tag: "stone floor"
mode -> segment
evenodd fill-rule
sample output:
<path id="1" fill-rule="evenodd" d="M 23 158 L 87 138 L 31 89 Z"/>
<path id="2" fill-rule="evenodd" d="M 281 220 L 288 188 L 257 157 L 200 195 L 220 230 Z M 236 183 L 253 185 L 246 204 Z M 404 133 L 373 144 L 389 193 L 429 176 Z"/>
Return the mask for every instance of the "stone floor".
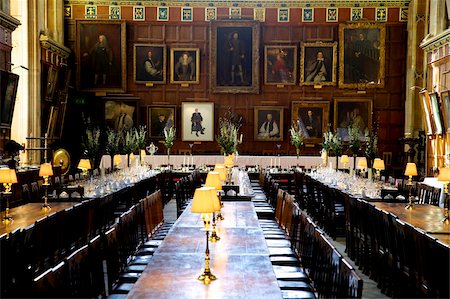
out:
<path id="1" fill-rule="evenodd" d="M 362 273 L 354 263 L 347 255 L 345 252 L 345 238 L 338 238 L 334 240 L 327 236 L 330 241 L 337 249 L 343 257 L 345 257 L 356 270 L 358 274 L 364 281 L 362 298 L 389 298 L 389 297 L 381 293 L 377 287 L 377 283 L 369 278 L 368 276 Z M 168 202 L 164 208 L 164 215 L 165 221 L 174 221 L 177 219 L 176 206 L 176 202 L 173 198 L 172 200 Z"/>

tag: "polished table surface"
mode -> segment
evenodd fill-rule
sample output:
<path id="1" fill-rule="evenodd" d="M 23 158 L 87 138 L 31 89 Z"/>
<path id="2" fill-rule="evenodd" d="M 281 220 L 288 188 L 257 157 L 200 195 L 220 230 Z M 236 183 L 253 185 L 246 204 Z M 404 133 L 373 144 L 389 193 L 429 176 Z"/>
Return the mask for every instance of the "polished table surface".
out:
<path id="1" fill-rule="evenodd" d="M 179 218 L 154 255 L 146 269 L 129 293 L 128 298 L 281 298 L 281 293 L 269 258 L 269 254 L 262 230 L 259 224 L 252 202 L 224 202 L 222 213 L 225 219 L 218 224 L 218 234 L 222 239 L 216 243 L 210 243 L 211 271 L 218 278 L 208 286 L 197 280 L 197 276 L 203 272 L 206 241 L 200 214 L 192 214 L 189 206 Z"/>
<path id="2" fill-rule="evenodd" d="M 10 232 L 18 228 L 25 228 L 40 219 L 57 212 L 74 206 L 78 202 L 54 202 L 50 203 L 51 209 L 47 212 L 41 211 L 42 203 L 30 203 L 11 209 L 9 214 L 13 217 L 13 223 L 6 225 L 2 221 L 0 224 L 0 235 Z M 2 217 L 4 216 L 5 212 L 2 212 Z"/>
<path id="3" fill-rule="evenodd" d="M 434 237 L 445 244 L 450 245 L 450 225 L 442 222 L 444 215 L 444 209 L 436 206 L 426 204 L 414 205 L 414 209 L 410 210 L 405 209 L 405 203 L 396 203 L 374 202 L 372 204 L 381 209 L 396 215 L 401 221 L 406 222 Z"/>

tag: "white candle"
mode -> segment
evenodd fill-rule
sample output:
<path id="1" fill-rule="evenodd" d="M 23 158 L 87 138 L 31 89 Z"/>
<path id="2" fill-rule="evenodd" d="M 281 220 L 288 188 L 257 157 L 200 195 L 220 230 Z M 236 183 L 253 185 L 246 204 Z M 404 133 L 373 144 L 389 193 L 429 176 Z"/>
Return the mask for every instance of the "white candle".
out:
<path id="1" fill-rule="evenodd" d="M 270 167 L 272 168 L 273 161 L 271 157 L 270 162 Z"/>
<path id="2" fill-rule="evenodd" d="M 240 143 L 242 143 L 243 138 L 243 134 L 240 134 Z"/>
<path id="3" fill-rule="evenodd" d="M 184 167 L 186 163 L 185 158 L 186 160 L 186 154 L 184 154 L 183 161 L 183 167 Z"/>
<path id="4" fill-rule="evenodd" d="M 194 159 L 192 155 L 191 156 L 191 167 L 194 167 Z"/>

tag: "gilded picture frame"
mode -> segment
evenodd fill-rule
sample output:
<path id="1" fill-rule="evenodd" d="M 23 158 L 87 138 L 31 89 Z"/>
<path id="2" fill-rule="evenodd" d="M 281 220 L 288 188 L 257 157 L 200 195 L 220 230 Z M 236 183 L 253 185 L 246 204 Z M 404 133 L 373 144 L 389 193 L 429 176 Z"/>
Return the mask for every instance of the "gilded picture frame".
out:
<path id="1" fill-rule="evenodd" d="M 285 108 L 278 106 L 255 106 L 254 109 L 254 141 L 283 141 L 284 122 L 283 113 Z"/>
<path id="2" fill-rule="evenodd" d="M 445 132 L 449 133 L 450 131 L 450 90 L 446 90 L 441 92 L 440 102 L 441 112 L 442 113 Z"/>
<path id="3" fill-rule="evenodd" d="M 372 129 L 372 119 L 373 103 L 371 98 L 334 98 L 334 128 L 337 132 L 343 141 L 349 141 L 348 128 L 351 125 L 355 125 L 359 127 L 360 133 L 360 140 L 364 140 L 365 136 L 365 129 Z"/>
<path id="4" fill-rule="evenodd" d="M 140 84 L 145 84 L 149 83 L 156 84 L 166 84 L 166 74 L 167 50 L 166 45 L 160 44 L 134 44 L 133 49 L 133 76 L 135 83 Z"/>
<path id="5" fill-rule="evenodd" d="M 301 44 L 300 75 L 300 85 L 329 86 L 336 86 L 337 82 L 337 42 L 309 42 Z"/>
<path id="6" fill-rule="evenodd" d="M 260 31 L 260 23 L 256 21 L 230 20 L 228 21 L 211 21 L 210 32 L 210 88 L 213 93 L 228 93 L 235 94 L 242 93 L 255 94 L 259 93 L 260 84 L 259 79 L 260 68 L 259 57 Z"/>
<path id="7" fill-rule="evenodd" d="M 428 135 L 432 135 L 434 131 L 434 125 L 432 119 L 431 107 L 431 103 L 429 95 L 429 92 L 425 89 L 423 89 L 423 90 L 419 92 L 420 98 L 421 99 L 420 104 L 422 112 L 423 122 L 424 120 L 426 133 Z"/>
<path id="8" fill-rule="evenodd" d="M 214 141 L 214 124 L 215 120 L 214 113 L 214 103 L 210 102 L 182 102 L 181 113 L 181 117 L 182 141 Z"/>
<path id="9" fill-rule="evenodd" d="M 363 89 L 370 88 L 384 88 L 385 84 L 385 38 L 386 32 L 384 24 L 361 22 L 355 23 L 343 24 L 339 24 L 339 88 L 346 88 Z"/>
<path id="10" fill-rule="evenodd" d="M 109 92 L 126 92 L 126 21 L 102 20 L 76 20 L 76 47 L 77 67 L 76 78 L 77 86 L 80 91 Z"/>
<path id="11" fill-rule="evenodd" d="M 264 85 L 295 85 L 297 82 L 297 53 L 298 49 L 297 46 L 269 45 L 264 47 Z"/>
<path id="12" fill-rule="evenodd" d="M 151 105 L 147 107 L 147 130 L 149 138 L 154 139 L 164 139 L 164 129 L 172 127 L 176 128 L 176 106 L 174 105 L 156 106 L 158 105 Z"/>
<path id="13" fill-rule="evenodd" d="M 175 84 L 199 84 L 200 80 L 200 48 L 170 48 L 170 83 Z"/>
<path id="14" fill-rule="evenodd" d="M 330 102 L 323 100 L 310 100 L 306 101 L 293 101 L 291 108 L 291 123 L 295 126 L 297 130 L 301 130 L 304 134 L 306 143 L 318 144 L 322 141 L 323 133 L 325 133 L 329 124 Z"/>

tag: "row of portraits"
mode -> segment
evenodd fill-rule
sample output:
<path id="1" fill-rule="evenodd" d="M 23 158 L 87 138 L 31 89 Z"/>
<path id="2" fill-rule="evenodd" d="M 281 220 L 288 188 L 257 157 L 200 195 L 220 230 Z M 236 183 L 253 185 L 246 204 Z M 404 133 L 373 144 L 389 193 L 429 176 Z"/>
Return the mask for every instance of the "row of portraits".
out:
<path id="1" fill-rule="evenodd" d="M 422 114 L 425 126 L 426 134 L 429 135 L 440 135 L 450 133 L 450 90 L 441 91 L 440 95 L 436 92 L 430 92 L 424 88 L 419 94 L 421 99 L 420 102 L 422 110 Z"/>
<path id="2" fill-rule="evenodd" d="M 253 121 L 255 141 L 283 141 L 290 126 L 293 125 L 304 134 L 307 143 L 320 143 L 324 132 L 328 130 L 328 126 L 330 122 L 330 102 L 321 100 L 292 101 L 290 122 L 284 120 L 284 106 L 254 106 L 254 117 Z M 214 141 L 215 132 L 214 128 L 215 116 L 214 103 L 206 102 L 183 102 L 181 106 L 181 121 L 177 119 L 177 107 L 173 105 L 167 106 L 147 106 L 147 118 L 148 138 L 153 139 L 162 139 L 164 135 L 164 130 L 171 127 L 181 128 L 181 141 Z M 368 98 L 335 98 L 333 105 L 334 116 L 333 121 L 334 127 L 344 141 L 348 140 L 348 127 L 355 124 L 360 130 L 360 138 L 364 139 L 365 128 L 371 128 L 372 120 L 372 100 Z M 106 101 L 105 106 L 105 116 L 107 124 L 119 131 L 130 128 L 137 123 L 138 101 Z"/>
<path id="3" fill-rule="evenodd" d="M 300 59 L 300 85 L 335 85 L 339 82 L 339 87 L 352 88 L 384 87 L 385 27 L 381 24 L 360 22 L 339 25 L 339 59 L 337 42 L 306 42 L 301 44 Z M 213 93 L 259 93 L 260 41 L 260 24 L 255 21 L 229 20 L 231 21 L 213 21 L 210 26 L 209 81 Z M 83 21 L 79 20 L 77 24 L 78 87 L 82 90 L 126 91 L 126 50 L 125 21 Z M 169 72 L 166 67 L 167 45 L 157 44 L 133 44 L 133 75 L 135 83 L 164 84 L 168 73 L 170 74 L 170 83 L 191 84 L 199 83 L 200 69 L 200 49 L 187 47 L 171 48 Z M 264 46 L 264 84 L 281 85 L 297 85 L 298 48 L 293 44 L 277 44 Z M 339 81 L 337 74 L 339 70 Z"/>

